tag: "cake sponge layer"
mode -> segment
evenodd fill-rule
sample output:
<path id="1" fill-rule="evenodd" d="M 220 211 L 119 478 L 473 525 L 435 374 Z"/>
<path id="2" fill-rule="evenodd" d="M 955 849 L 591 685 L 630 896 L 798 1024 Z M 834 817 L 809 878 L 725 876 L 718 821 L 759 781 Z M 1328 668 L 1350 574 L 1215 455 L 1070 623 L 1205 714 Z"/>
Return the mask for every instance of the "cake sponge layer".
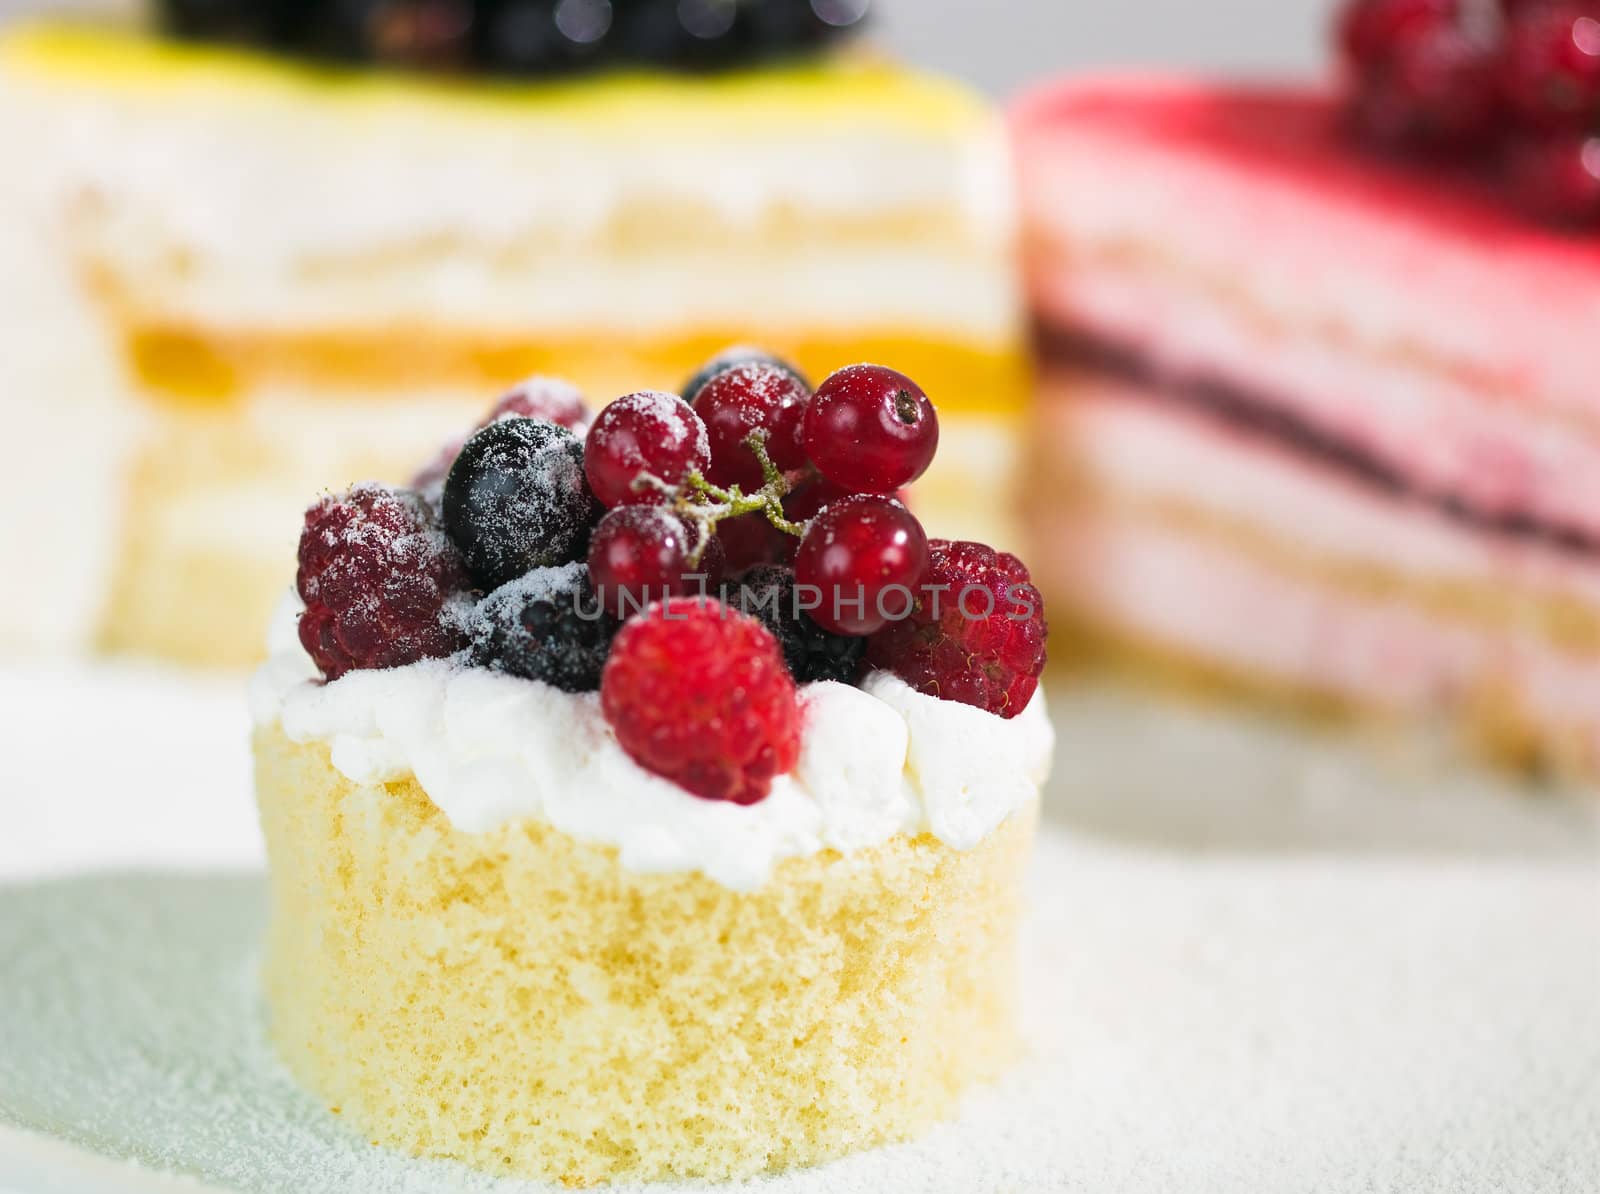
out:
<path id="1" fill-rule="evenodd" d="M 1021 872 L 1034 825 L 1031 813 L 1012 818 L 980 848 L 961 854 L 928 837 L 902 838 L 846 857 L 830 852 L 784 863 L 761 891 L 739 894 L 698 875 L 649 875 L 624 871 L 611 848 L 583 843 L 534 821 L 475 836 L 455 831 L 414 781 L 363 787 L 341 777 L 320 744 L 294 745 L 273 727 L 256 735 L 257 789 L 272 868 L 272 913 L 264 975 L 275 1044 L 295 1075 L 379 1145 L 576 1186 L 617 1178 L 732 1177 L 821 1160 L 916 1133 L 950 1112 L 964 1087 L 995 1075 L 1015 1053 L 1014 1001 Z"/>

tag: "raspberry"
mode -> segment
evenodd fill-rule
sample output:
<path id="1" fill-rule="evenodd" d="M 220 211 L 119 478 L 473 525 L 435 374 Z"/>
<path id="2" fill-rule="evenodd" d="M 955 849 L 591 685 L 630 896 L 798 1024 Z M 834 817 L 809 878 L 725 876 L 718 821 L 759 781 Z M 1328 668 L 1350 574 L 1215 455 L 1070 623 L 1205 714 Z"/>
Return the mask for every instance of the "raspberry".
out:
<path id="1" fill-rule="evenodd" d="M 938 446 L 939 426 L 934 407 L 921 388 L 907 376 L 887 367 L 863 364 L 840 369 L 822 382 L 804 411 L 801 435 L 809 459 L 826 478 L 850 492 L 890 493 L 920 477 L 931 462 Z"/>
<path id="2" fill-rule="evenodd" d="M 570 693 L 597 691 L 609 647 L 620 623 L 602 612 L 584 565 L 575 563 L 558 568 L 537 569 L 484 597 L 472 620 L 472 662 L 479 666 L 546 683 Z"/>
<path id="3" fill-rule="evenodd" d="M 634 486 L 644 473 L 669 485 L 679 485 L 692 470 L 704 474 L 712 461 L 706 426 L 692 407 L 677 396 L 657 391 L 644 391 L 621 397 L 601 410 L 585 441 L 584 465 L 591 488 L 602 503 L 611 508 L 631 504 L 662 504 L 666 498 L 656 489 Z"/>
<path id="4" fill-rule="evenodd" d="M 775 636 L 791 674 L 798 684 L 829 680 L 848 684 L 855 681 L 866 646 L 865 638 L 832 634 L 816 623 L 797 601 L 795 576 L 791 568 L 763 565 L 749 569 L 739 577 L 730 596 L 732 606 L 757 619 Z"/>
<path id="5" fill-rule="evenodd" d="M 656 605 L 624 625 L 614 641 L 601 681 L 601 705 L 623 748 L 640 766 L 673 781 L 698 797 L 749 805 L 769 795 L 773 778 L 791 770 L 798 760 L 801 724 L 797 692 L 774 637 L 756 620 L 713 601 L 679 597 Z"/>
<path id="6" fill-rule="evenodd" d="M 399 667 L 422 659 L 447 656 L 464 645 L 465 637 L 453 600 L 471 584 L 459 552 L 439 527 L 429 505 L 417 494 L 369 483 L 354 486 L 343 497 L 326 497 L 308 510 L 300 539 L 297 589 L 306 607 L 298 626 L 299 639 L 327 680 L 335 680 L 350 670 Z"/>
<path id="7" fill-rule="evenodd" d="M 536 418 L 507 418 L 479 430 L 465 443 L 444 485 L 443 510 L 449 533 L 461 548 L 474 578 L 486 589 L 498 588 L 534 568 L 554 566 L 582 558 L 601 508 L 587 487 L 583 466 L 583 443 L 570 430 Z"/>
<path id="8" fill-rule="evenodd" d="M 891 624 L 868 640 L 867 657 L 871 666 L 892 672 L 923 693 L 979 707 L 1009 719 L 1020 713 L 1032 698 L 1045 662 L 1046 625 L 1042 599 L 1019 559 L 978 543 L 935 540 L 930 545 L 930 565 L 922 586 L 923 595 L 911 617 Z"/>

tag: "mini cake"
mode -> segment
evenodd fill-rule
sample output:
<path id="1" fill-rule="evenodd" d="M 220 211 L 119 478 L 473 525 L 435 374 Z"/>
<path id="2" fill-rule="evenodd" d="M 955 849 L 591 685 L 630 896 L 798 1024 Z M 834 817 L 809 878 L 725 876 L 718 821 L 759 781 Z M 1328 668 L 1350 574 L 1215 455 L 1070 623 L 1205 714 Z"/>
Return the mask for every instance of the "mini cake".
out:
<path id="1" fill-rule="evenodd" d="M 304 519 L 296 593 L 276 623 L 272 655 L 252 683 L 257 791 L 273 877 L 264 977 L 272 1042 L 298 1079 L 376 1144 L 576 1186 L 613 1179 L 726 1178 L 814 1162 L 919 1133 L 1014 1058 L 1020 885 L 1053 739 L 1038 686 L 1046 639 L 1042 602 L 1018 559 L 977 543 L 931 540 L 895 493 L 931 464 L 939 421 L 921 388 L 896 370 L 854 365 L 812 389 L 783 361 L 747 354 L 709 371 L 693 396 L 635 392 L 592 416 L 570 386 L 535 379 L 507 395 L 478 430 L 420 471 L 415 490 L 366 483 L 315 504 Z M 750 532 L 752 516 L 783 542 Z"/>
<path id="2" fill-rule="evenodd" d="M 1498 756 L 1593 774 L 1600 761 L 1600 405 L 1586 346 L 1600 307 L 1600 22 L 1569 5 L 1525 5 L 1488 41 L 1459 23 L 1454 2 L 1355 4 L 1344 25 L 1355 103 L 1333 92 L 1150 79 L 1096 79 L 1052 85 L 1023 100 L 1013 113 L 1023 192 L 1028 284 L 1044 363 L 1030 527 L 1043 587 L 1103 655 L 1321 711 L 1439 720 L 1465 729 Z M 1427 72 L 1431 54 L 1459 69 Z"/>
<path id="3" fill-rule="evenodd" d="M 948 445 L 921 498 L 964 534 L 998 515 L 1026 379 L 1003 132 L 987 104 L 958 86 L 828 46 L 814 7 L 847 26 L 865 5 L 776 0 L 726 6 L 734 25 L 706 24 L 724 5 L 583 3 L 194 4 L 168 0 L 181 38 L 117 31 L 28 25 L 0 37 L 0 126 L 20 169 L 0 180 L 0 263 L 20 312 L 0 329 L 0 381 L 13 427 L 44 442 L 69 434 L 83 463 L 84 487 L 0 532 L 71 601 L 0 605 L 0 645 L 141 650 L 204 663 L 253 663 L 295 536 L 290 512 L 304 493 L 364 476 L 404 482 L 410 462 L 475 413 L 483 393 L 556 366 L 591 393 L 682 385 L 694 365 L 724 344 L 761 341 L 818 375 L 855 360 L 893 358 L 913 369 L 945 404 Z M 45 477 L 22 470 L 14 478 L 18 501 Z"/>

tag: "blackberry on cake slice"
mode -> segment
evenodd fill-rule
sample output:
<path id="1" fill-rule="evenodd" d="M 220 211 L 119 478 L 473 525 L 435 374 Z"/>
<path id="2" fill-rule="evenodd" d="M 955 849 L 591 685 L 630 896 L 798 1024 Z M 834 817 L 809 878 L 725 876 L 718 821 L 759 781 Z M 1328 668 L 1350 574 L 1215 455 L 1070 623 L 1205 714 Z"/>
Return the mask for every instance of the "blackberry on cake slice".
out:
<path id="1" fill-rule="evenodd" d="M 540 681 L 571 693 L 597 691 L 611 642 L 620 625 L 614 618 L 598 613 L 600 602 L 585 565 L 578 562 L 558 567 L 535 569 L 484 596 L 470 621 L 472 664 L 511 675 Z"/>
<path id="2" fill-rule="evenodd" d="M 776 639 L 792 677 L 801 684 L 826 680 L 851 684 L 857 679 L 867 640 L 859 636 L 835 634 L 823 628 L 808 614 L 792 568 L 764 563 L 745 570 L 730 587 L 729 600 L 736 608 L 760 621 Z"/>

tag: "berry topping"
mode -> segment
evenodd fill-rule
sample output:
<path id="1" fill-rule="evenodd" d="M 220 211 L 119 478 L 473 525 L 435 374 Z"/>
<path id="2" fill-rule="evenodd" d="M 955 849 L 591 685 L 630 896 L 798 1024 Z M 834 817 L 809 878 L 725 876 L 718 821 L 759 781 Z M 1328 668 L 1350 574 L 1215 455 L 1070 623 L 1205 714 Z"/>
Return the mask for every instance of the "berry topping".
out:
<path id="1" fill-rule="evenodd" d="M 765 480 L 758 458 L 747 443 L 752 433 L 766 432 L 765 447 L 774 466 L 785 472 L 805 467 L 807 454 L 800 441 L 801 422 L 811 394 L 799 377 L 783 366 L 757 362 L 733 366 L 713 376 L 697 392 L 692 405 L 707 426 L 712 460 L 706 475 L 714 484 L 725 487 L 738 486 L 747 493 L 760 488 Z"/>
<path id="2" fill-rule="evenodd" d="M 307 511 L 299 545 L 297 589 L 306 607 L 297 627 L 300 641 L 327 680 L 335 680 L 352 669 L 395 667 L 454 653 L 466 640 L 454 599 L 470 586 L 460 553 L 439 527 L 428 504 L 417 493 L 362 483 L 340 497 L 326 497 Z"/>
<path id="3" fill-rule="evenodd" d="M 676 597 L 627 622 L 614 640 L 601 680 L 601 708 L 625 751 L 640 765 L 703 798 L 752 805 L 769 795 L 774 777 L 792 770 L 799 756 L 801 720 L 796 688 L 773 636 L 758 621 L 713 601 Z"/>
<path id="4" fill-rule="evenodd" d="M 541 681 L 568 692 L 597 691 L 611 641 L 620 624 L 601 610 L 584 565 L 575 563 L 556 568 L 536 569 L 494 591 L 481 601 L 471 624 L 473 664 L 520 677 Z"/>
<path id="5" fill-rule="evenodd" d="M 876 495 L 856 495 L 833 501 L 810 523 L 795 557 L 796 580 L 820 592 L 820 601 L 812 616 L 825 629 L 844 635 L 868 635 L 909 612 L 918 597 L 916 592 L 928 563 L 928 542 L 919 521 L 896 500 Z"/>
<path id="6" fill-rule="evenodd" d="M 792 570 L 782 566 L 762 565 L 750 569 L 740 576 L 730 596 L 735 607 L 760 621 L 776 638 L 789 671 L 798 684 L 820 681 L 854 682 L 867 644 L 864 638 L 832 634 L 822 628 L 805 612 Z"/>
<path id="7" fill-rule="evenodd" d="M 708 538 L 705 550 L 698 563 L 690 562 L 699 532 L 686 518 L 659 507 L 623 506 L 607 513 L 593 532 L 588 553 L 589 571 L 603 607 L 621 619 L 642 612 L 650 603 L 676 596 L 700 595 L 714 591 L 722 578 L 723 549 L 715 537 Z"/>
<path id="8" fill-rule="evenodd" d="M 1474 152 L 1466 161 L 1486 176 L 1503 163 L 1502 193 L 1529 213 L 1551 223 L 1576 229 L 1600 226 L 1600 198 L 1596 194 L 1596 138 L 1600 138 L 1600 4 L 1593 0 L 1500 0 L 1498 13 L 1470 0 L 1347 0 L 1339 26 L 1340 46 L 1353 81 L 1352 111 L 1363 133 L 1389 146 Z"/>
<path id="9" fill-rule="evenodd" d="M 581 392 L 569 383 L 558 379 L 535 376 L 514 387 L 499 399 L 486 418 L 476 425 L 477 430 L 505 417 L 534 417 L 564 426 L 581 436 L 586 433 L 591 415 Z M 446 443 L 435 456 L 412 480 L 411 487 L 426 493 L 442 485 L 466 440 L 466 436 L 459 436 Z"/>
<path id="10" fill-rule="evenodd" d="M 729 518 L 719 523 L 716 529 L 716 539 L 723 548 L 726 568 L 728 572 L 739 572 L 754 565 L 786 563 L 792 559 L 799 540 L 774 526 L 764 512 L 758 511 Z"/>
<path id="11" fill-rule="evenodd" d="M 826 478 L 853 492 L 890 493 L 916 479 L 926 470 L 938 446 L 938 421 L 933 406 L 922 389 L 900 372 L 877 365 L 855 365 L 835 372 L 819 386 L 804 414 L 802 439 L 809 458 Z"/>
<path id="12" fill-rule="evenodd" d="M 620 398 L 601 410 L 585 440 L 584 465 L 591 489 L 608 508 L 631 504 L 659 504 L 664 500 L 660 489 L 639 481 L 646 474 L 667 485 L 680 485 L 691 472 L 706 473 L 712 459 L 706 426 L 693 408 L 676 395 L 655 391 L 643 391 Z"/>
<path id="13" fill-rule="evenodd" d="M 1340 11 L 1337 27 L 1337 39 L 1347 64 L 1358 73 L 1386 67 L 1392 60 L 1396 48 L 1419 38 L 1425 38 L 1444 28 L 1454 28 L 1459 20 L 1459 0 L 1353 0 Z"/>
<path id="14" fill-rule="evenodd" d="M 1530 214 L 1557 224 L 1578 228 L 1600 227 L 1600 137 L 1580 134 L 1555 133 L 1542 137 L 1530 137 L 1508 147 L 1507 174 L 1517 199 Z"/>
<path id="15" fill-rule="evenodd" d="M 1355 118 L 1360 129 L 1378 143 L 1455 151 L 1486 144 L 1498 132 L 1500 111 L 1496 46 L 1460 21 L 1453 5 L 1422 4 L 1415 0 L 1368 0 L 1355 6 L 1348 29 L 1361 30 L 1367 23 L 1387 29 L 1387 42 L 1371 32 L 1349 32 L 1345 38 L 1356 73 Z"/>
<path id="16" fill-rule="evenodd" d="M 458 435 L 453 437 L 440 448 L 429 462 L 414 475 L 410 482 L 410 488 L 437 502 L 442 492 L 442 487 L 466 440 L 466 436 Z"/>
<path id="17" fill-rule="evenodd" d="M 1553 130 L 1595 130 L 1600 112 L 1600 4 L 1551 1 L 1545 4 L 1527 6 L 1510 19 L 1501 74 L 1503 93 L 1517 116 L 1532 127 Z"/>
<path id="18" fill-rule="evenodd" d="M 1015 557 L 978 543 L 935 540 L 930 544 L 930 564 L 912 617 L 892 623 L 868 640 L 867 661 L 874 667 L 892 672 L 923 693 L 979 707 L 1007 718 L 1017 716 L 1031 701 L 1045 662 L 1046 625 L 1042 600 L 1024 565 Z"/>
<path id="19" fill-rule="evenodd" d="M 536 418 L 505 418 L 479 430 L 464 445 L 444 484 L 443 507 L 446 526 L 464 554 L 471 574 L 485 590 L 497 588 L 533 569 L 563 564 L 584 557 L 592 528 L 602 511 L 585 483 L 583 442 L 568 429 Z"/>
<path id="20" fill-rule="evenodd" d="M 751 346 L 740 345 L 726 349 L 708 361 L 684 386 L 681 392 L 691 403 L 697 398 L 702 387 L 716 375 L 734 367 L 748 365 L 765 365 L 784 371 L 793 376 L 809 394 L 811 387 L 803 373 L 790 363 L 772 354 Z"/>
<path id="21" fill-rule="evenodd" d="M 164 26 L 183 37 L 258 46 L 321 57 L 443 71 L 471 67 L 523 75 L 622 65 L 694 68 L 729 67 L 809 50 L 847 33 L 866 17 L 865 0 L 578 0 L 159 0 Z"/>
<path id="22" fill-rule="evenodd" d="M 480 427 L 506 417 L 527 417 L 543 419 L 567 428 L 579 436 L 585 435 L 592 420 L 592 414 L 581 391 L 570 383 L 560 379 L 534 375 L 503 394 Z"/>
<path id="23" fill-rule="evenodd" d="M 813 518 L 828 505 L 842 498 L 851 496 L 851 491 L 822 478 L 802 483 L 784 501 L 784 509 L 787 517 L 798 522 L 803 522 Z M 892 497 L 909 510 L 911 507 L 908 490 L 897 490 Z"/>

